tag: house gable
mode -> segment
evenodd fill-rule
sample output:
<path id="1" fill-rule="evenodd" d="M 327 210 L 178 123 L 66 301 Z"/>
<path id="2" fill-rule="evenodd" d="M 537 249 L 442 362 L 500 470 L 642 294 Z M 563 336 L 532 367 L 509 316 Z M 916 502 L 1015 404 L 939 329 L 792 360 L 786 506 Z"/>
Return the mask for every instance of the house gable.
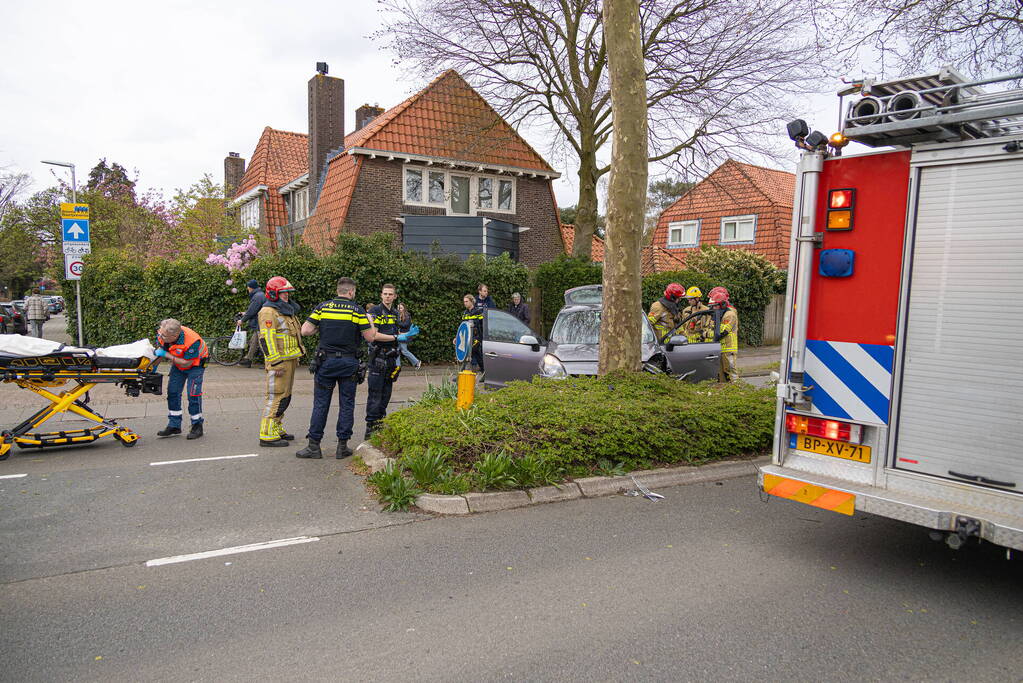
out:
<path id="1" fill-rule="evenodd" d="M 272 241 L 275 228 L 289 222 L 284 200 L 279 189 L 308 171 L 308 135 L 274 129 L 268 126 L 263 131 L 252 154 L 248 165 L 235 193 L 235 198 L 243 197 L 260 187 L 267 188 L 259 193 L 262 224 Z"/>

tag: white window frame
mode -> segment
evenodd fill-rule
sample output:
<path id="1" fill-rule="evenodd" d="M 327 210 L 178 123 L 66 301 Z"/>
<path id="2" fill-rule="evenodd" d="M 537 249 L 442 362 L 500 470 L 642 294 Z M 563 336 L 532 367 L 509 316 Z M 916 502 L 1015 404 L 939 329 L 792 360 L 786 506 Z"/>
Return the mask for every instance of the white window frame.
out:
<path id="1" fill-rule="evenodd" d="M 290 192 L 291 222 L 296 222 L 308 218 L 309 214 L 308 197 L 309 197 L 308 186 Z"/>
<path id="2" fill-rule="evenodd" d="M 239 212 L 239 216 L 241 227 L 247 230 L 260 230 L 260 203 L 263 197 L 257 197 L 241 205 Z"/>
<path id="3" fill-rule="evenodd" d="M 700 244 L 701 220 L 686 220 L 668 223 L 668 235 L 666 247 L 670 248 L 694 247 Z M 689 228 L 695 228 L 695 233 L 692 241 L 685 241 L 685 231 Z M 681 230 L 681 240 L 677 241 L 672 241 L 672 234 L 675 229 Z"/>
<path id="4" fill-rule="evenodd" d="M 506 175 L 473 173 L 454 169 L 444 169 L 438 166 L 430 166 L 415 164 L 404 164 L 402 168 L 401 183 L 401 197 L 403 204 L 410 206 L 420 206 L 438 208 L 443 208 L 448 215 L 468 215 L 473 216 L 488 213 L 512 215 L 516 213 L 517 199 L 517 179 Z M 452 175 L 460 176 L 469 178 L 469 214 L 455 213 L 451 205 Z M 429 202 L 429 173 L 443 173 L 445 183 L 444 202 Z M 422 180 L 422 198 L 418 201 L 409 200 L 406 193 L 406 178 L 408 172 L 419 172 Z M 479 206 L 479 178 L 490 178 L 492 186 L 492 206 L 488 208 Z M 511 186 L 511 207 L 505 209 L 497 208 L 500 195 L 500 182 L 509 182 Z"/>
<path id="5" fill-rule="evenodd" d="M 722 217 L 720 224 L 720 244 L 753 244 L 755 241 L 757 222 L 757 215 L 753 214 L 742 215 Z M 748 221 L 752 223 L 750 235 L 748 239 L 739 237 L 739 224 Z M 736 222 L 736 236 L 732 239 L 726 239 L 725 234 L 725 225 L 730 222 Z"/>

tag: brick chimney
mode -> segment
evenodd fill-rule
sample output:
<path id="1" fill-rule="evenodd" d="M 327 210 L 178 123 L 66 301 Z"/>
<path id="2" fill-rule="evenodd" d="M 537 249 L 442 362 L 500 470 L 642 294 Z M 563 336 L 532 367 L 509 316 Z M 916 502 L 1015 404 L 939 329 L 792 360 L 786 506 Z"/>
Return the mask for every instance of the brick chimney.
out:
<path id="1" fill-rule="evenodd" d="M 309 203 L 310 209 L 315 207 L 319 192 L 321 179 L 328 152 L 343 146 L 344 136 L 344 83 L 342 79 L 327 76 L 327 64 L 317 63 L 318 73 L 308 81 L 308 122 L 309 186 L 310 190 Z"/>
<path id="2" fill-rule="evenodd" d="M 225 198 L 232 199 L 237 192 L 245 171 L 245 159 L 241 158 L 237 152 L 230 152 L 224 160 L 224 188 Z"/>
<path id="3" fill-rule="evenodd" d="M 355 130 L 360 130 L 378 116 L 382 115 L 385 110 L 377 105 L 364 104 L 355 111 L 356 123 Z"/>

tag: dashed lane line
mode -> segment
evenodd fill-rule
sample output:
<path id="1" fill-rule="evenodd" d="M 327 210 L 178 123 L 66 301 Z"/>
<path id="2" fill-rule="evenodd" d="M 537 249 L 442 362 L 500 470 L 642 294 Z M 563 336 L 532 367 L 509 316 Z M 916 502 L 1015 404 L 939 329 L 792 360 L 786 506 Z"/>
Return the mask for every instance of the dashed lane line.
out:
<path id="1" fill-rule="evenodd" d="M 146 562 L 146 567 L 151 567 L 236 554 L 244 553 L 318 541 L 320 537 L 312 537 L 303 536 L 252 544 L 190 554 L 154 559 Z"/>
<path id="2" fill-rule="evenodd" d="M 153 462 L 149 463 L 152 466 L 159 466 L 164 465 L 197 462 L 231 459 L 258 457 L 259 454 L 251 453 L 247 454 L 224 456 L 220 456 L 204 458 L 198 458 L 175 460 Z"/>
<path id="3" fill-rule="evenodd" d="M 28 476 L 26 472 L 22 474 L 0 475 L 0 479 L 9 479 L 20 478 Z"/>

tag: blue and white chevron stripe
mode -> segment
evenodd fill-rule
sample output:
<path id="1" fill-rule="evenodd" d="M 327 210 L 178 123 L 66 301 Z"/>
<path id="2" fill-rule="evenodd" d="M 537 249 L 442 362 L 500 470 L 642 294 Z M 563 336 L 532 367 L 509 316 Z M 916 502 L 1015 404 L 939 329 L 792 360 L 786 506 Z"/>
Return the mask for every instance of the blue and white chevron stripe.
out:
<path id="1" fill-rule="evenodd" d="M 814 387 L 808 393 L 812 400 L 813 412 L 829 417 L 881 424 L 888 424 L 894 350 L 893 346 L 808 340 L 805 361 L 805 385 Z"/>

